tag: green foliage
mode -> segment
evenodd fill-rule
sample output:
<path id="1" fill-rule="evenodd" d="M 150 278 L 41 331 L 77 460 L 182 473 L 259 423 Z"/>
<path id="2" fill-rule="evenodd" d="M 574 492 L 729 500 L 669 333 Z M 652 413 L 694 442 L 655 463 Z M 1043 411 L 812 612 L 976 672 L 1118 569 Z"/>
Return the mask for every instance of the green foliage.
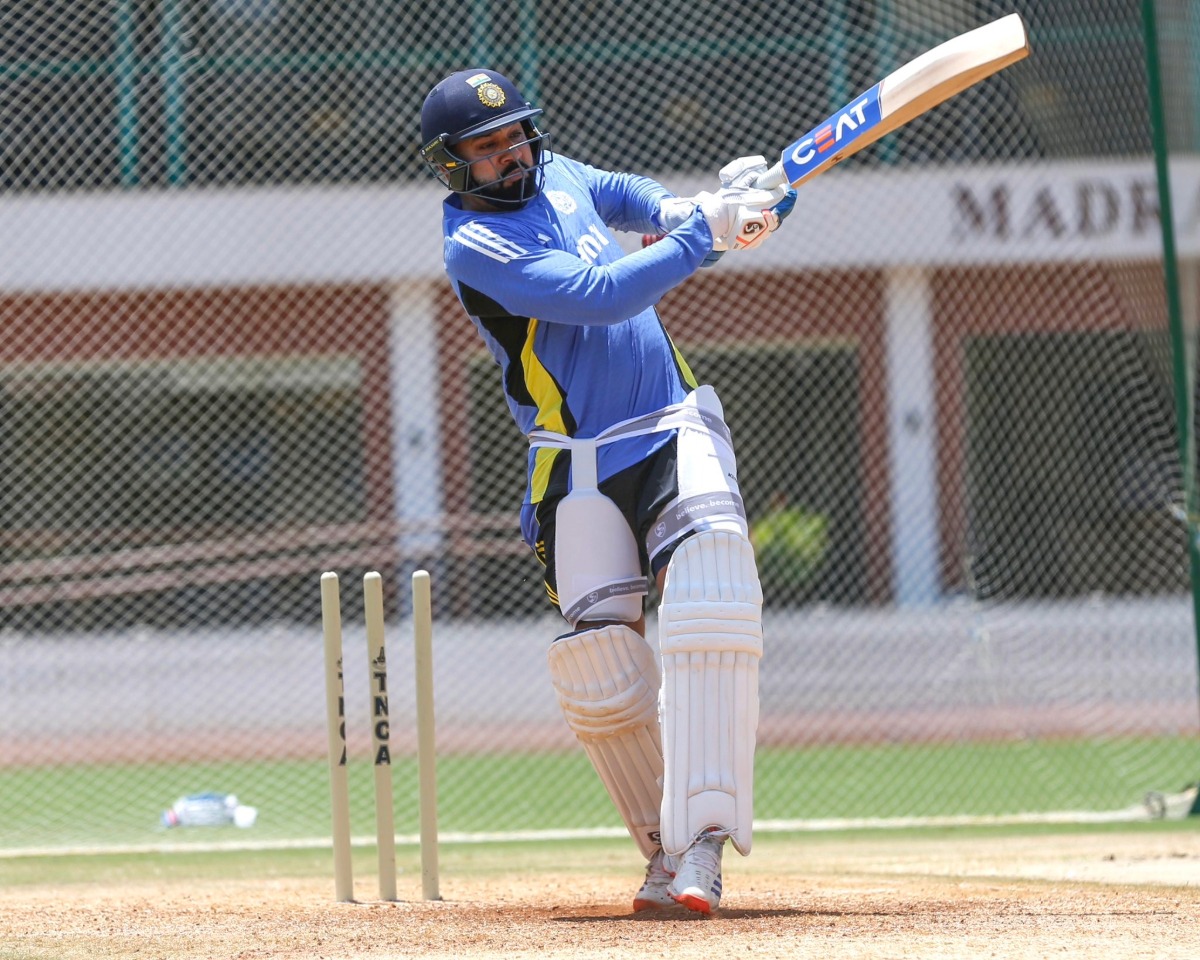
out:
<path id="1" fill-rule="evenodd" d="M 823 566 L 829 545 L 828 519 L 825 515 L 794 506 L 776 505 L 751 524 L 750 534 L 755 550 L 764 592 L 768 601 L 802 601 Z"/>

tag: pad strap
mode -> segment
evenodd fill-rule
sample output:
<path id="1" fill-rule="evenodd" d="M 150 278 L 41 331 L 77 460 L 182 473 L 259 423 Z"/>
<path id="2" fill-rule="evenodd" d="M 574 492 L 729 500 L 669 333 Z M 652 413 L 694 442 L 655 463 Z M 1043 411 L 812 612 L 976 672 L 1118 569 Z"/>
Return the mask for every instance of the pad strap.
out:
<path id="1" fill-rule="evenodd" d="M 560 637 L 551 645 L 548 657 L 550 673 L 565 719 L 582 745 L 640 850 L 648 860 L 659 849 L 663 767 L 660 730 L 657 713 L 659 678 L 654 652 L 641 636 L 624 624 L 613 624 Z"/>

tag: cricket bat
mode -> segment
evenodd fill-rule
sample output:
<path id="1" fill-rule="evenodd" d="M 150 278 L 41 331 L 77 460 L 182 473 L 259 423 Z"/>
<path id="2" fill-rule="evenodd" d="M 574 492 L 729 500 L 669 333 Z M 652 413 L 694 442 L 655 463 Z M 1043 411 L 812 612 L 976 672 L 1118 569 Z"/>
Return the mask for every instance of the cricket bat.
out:
<path id="1" fill-rule="evenodd" d="M 1027 29 L 1020 15 L 1014 13 L 948 40 L 897 69 L 783 150 L 779 162 L 757 177 L 754 186 L 769 189 L 788 183 L 795 188 L 960 92 L 1029 55 Z"/>

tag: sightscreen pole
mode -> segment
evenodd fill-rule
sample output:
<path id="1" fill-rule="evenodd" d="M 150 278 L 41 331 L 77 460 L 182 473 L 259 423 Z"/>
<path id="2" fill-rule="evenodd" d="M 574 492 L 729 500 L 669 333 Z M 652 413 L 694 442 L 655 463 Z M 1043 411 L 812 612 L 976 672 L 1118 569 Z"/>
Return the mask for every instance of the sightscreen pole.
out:
<path id="1" fill-rule="evenodd" d="M 1181 465 L 1193 612 L 1193 628 L 1197 651 L 1197 661 L 1200 666 L 1200 547 L 1197 542 L 1198 526 L 1196 495 L 1190 353 L 1183 322 L 1180 279 L 1176 250 L 1168 158 L 1168 142 L 1156 16 L 1154 0 L 1142 0 L 1151 129 L 1154 149 L 1163 247 L 1163 267 L 1171 347 L 1178 443 Z M 1192 813 L 1198 813 L 1199 797 Z M 1200 691 L 1200 669 L 1196 685 Z"/>

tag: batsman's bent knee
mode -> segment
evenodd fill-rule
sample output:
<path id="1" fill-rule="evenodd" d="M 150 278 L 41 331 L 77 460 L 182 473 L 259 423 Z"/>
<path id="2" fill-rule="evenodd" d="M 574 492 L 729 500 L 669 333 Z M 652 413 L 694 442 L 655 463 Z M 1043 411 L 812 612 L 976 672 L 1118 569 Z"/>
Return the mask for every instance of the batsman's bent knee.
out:
<path id="1" fill-rule="evenodd" d="M 639 634 L 625 624 L 611 624 L 562 636 L 552 644 L 548 656 L 551 677 L 567 724 L 579 739 L 641 852 L 649 859 L 659 847 L 659 822 L 662 799 L 663 762 L 658 714 L 659 674 L 653 650 Z"/>

